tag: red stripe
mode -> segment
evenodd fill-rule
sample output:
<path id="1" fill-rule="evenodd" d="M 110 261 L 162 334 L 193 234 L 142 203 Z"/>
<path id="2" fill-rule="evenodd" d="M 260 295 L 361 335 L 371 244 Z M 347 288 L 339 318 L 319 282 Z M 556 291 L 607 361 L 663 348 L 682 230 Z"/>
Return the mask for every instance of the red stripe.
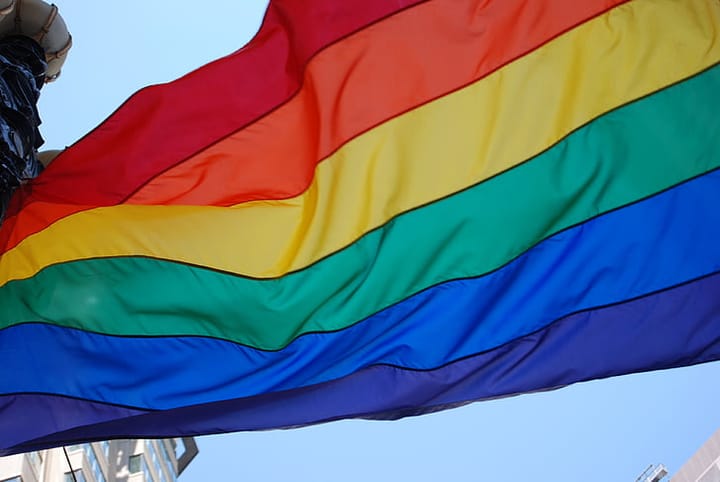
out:
<path id="1" fill-rule="evenodd" d="M 262 28 L 248 46 L 229 56 L 209 64 L 174 82 L 149 87 L 138 92 L 105 122 L 60 157 L 36 183 L 32 199 L 77 204 L 108 205 L 118 203 L 153 176 L 262 116 L 292 97 L 299 88 L 307 63 L 316 53 L 351 33 L 419 1 L 412 0 L 273 0 L 270 5 Z"/>
<path id="2" fill-rule="evenodd" d="M 509 0 L 489 2 L 482 0 L 433 0 L 378 23 L 336 44 L 314 59 L 306 70 L 304 86 L 294 98 L 253 125 L 237 132 L 150 181 L 125 202 L 133 204 L 233 205 L 255 199 L 278 199 L 294 197 L 306 190 L 313 178 L 317 163 L 331 155 L 343 144 L 392 118 L 470 84 L 539 47 L 566 31 L 626 0 L 559 0 L 545 1 Z"/>
<path id="3" fill-rule="evenodd" d="M 264 125 L 291 108 L 298 97 L 278 109 L 274 108 L 290 99 L 298 88 L 307 63 L 318 50 L 337 40 L 343 40 L 331 52 L 352 46 L 354 38 L 344 40 L 339 27 L 366 26 L 388 14 L 421 2 L 354 1 L 335 3 L 329 0 L 316 0 L 310 5 L 300 5 L 299 0 L 273 2 L 260 33 L 247 48 L 198 70 L 173 83 L 152 87 L 140 92 L 101 126 L 61 156 L 33 185 L 33 193 L 17 204 L 26 206 L 21 220 L 9 218 L 0 232 L 0 252 L 10 249 L 27 236 L 44 228 L 56 220 L 92 206 L 112 205 L 122 202 L 149 181 L 215 141 L 226 139 L 257 117 L 275 110 L 258 125 Z M 477 59 L 461 48 L 455 56 L 427 49 L 428 61 L 437 74 L 416 83 L 417 97 L 399 96 L 403 103 L 383 101 L 383 105 L 358 118 L 359 108 L 349 104 L 345 110 L 352 114 L 342 126 L 325 126 L 333 135 L 317 134 L 329 140 L 314 158 L 292 163 L 296 169 L 270 161 L 287 160 L 286 149 L 271 159 L 255 164 L 262 172 L 252 172 L 263 180 L 241 190 L 234 185 L 233 203 L 259 198 L 286 197 L 301 193 L 317 161 L 357 134 L 388 118 L 483 76 L 578 24 L 626 0 L 595 0 L 584 2 L 564 0 L 547 0 L 540 6 L 526 0 L 509 2 L 479 3 L 455 10 L 458 15 L 481 18 L 473 28 L 487 24 L 476 36 L 489 39 L 475 47 Z M 397 81 L 403 74 L 390 66 L 372 71 L 373 59 L 367 62 L 370 75 L 385 75 L 389 91 L 405 88 L 409 83 Z M 375 30 L 421 13 L 443 2 L 429 2 L 400 16 L 383 21 Z M 456 58 L 457 62 L 438 68 L 439 59 Z M 254 145 L 243 142 L 243 150 L 257 153 Z M 236 83 L 229 72 L 246 72 Z M 372 93 L 358 94 L 362 98 L 377 97 L 379 89 Z M 319 26 L 328 21 L 334 36 Z M 300 153 L 303 139 L 290 152 Z M 257 196 L 258 189 L 270 194 L 265 197 Z M 283 141 L 293 136 L 283 134 Z M 453 76 L 443 74 L 449 69 Z"/>
<path id="4" fill-rule="evenodd" d="M 105 206 L 120 203 L 151 178 L 273 110 L 293 96 L 299 88 L 306 65 L 315 54 L 352 33 L 395 13 L 426 0 L 273 0 L 268 8 L 262 27 L 254 39 L 238 52 L 209 64 L 171 83 L 148 87 L 136 93 L 101 125 L 59 156 L 34 183 L 32 195 L 18 196 L 9 214 L 35 201 L 42 201 L 73 205 Z M 0 247 L 5 246 L 14 220 L 8 218 L 0 231 Z M 67 209 L 66 216 L 81 209 Z M 59 218 L 47 219 L 46 225 Z"/>

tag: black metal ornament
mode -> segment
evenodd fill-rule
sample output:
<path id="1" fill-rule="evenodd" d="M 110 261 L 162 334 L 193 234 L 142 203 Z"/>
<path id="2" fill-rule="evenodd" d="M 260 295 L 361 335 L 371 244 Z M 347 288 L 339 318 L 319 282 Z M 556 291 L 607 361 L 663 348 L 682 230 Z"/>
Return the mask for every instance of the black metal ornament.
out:
<path id="1" fill-rule="evenodd" d="M 37 157 L 37 150 L 44 142 L 39 131 L 40 120 L 37 108 L 41 88 L 44 84 L 47 65 L 45 59 L 45 52 L 37 42 L 29 37 L 17 35 L 0 39 L 0 225 L 5 217 L 13 192 L 28 180 L 37 176 L 43 168 Z"/>

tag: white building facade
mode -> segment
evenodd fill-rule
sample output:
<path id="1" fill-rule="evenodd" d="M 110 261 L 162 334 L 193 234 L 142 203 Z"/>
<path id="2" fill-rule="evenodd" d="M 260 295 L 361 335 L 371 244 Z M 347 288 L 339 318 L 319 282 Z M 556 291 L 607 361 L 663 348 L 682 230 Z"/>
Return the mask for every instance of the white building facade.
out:
<path id="1" fill-rule="evenodd" d="M 683 466 L 672 478 L 670 482 L 720 482 L 720 429 L 715 432 Z"/>
<path id="2" fill-rule="evenodd" d="M 62 448 L 52 449 L 0 458 L 0 482 L 174 482 L 198 452 L 194 439 L 190 438 L 154 440 L 118 440 L 74 445 L 66 447 L 67 457 Z"/>

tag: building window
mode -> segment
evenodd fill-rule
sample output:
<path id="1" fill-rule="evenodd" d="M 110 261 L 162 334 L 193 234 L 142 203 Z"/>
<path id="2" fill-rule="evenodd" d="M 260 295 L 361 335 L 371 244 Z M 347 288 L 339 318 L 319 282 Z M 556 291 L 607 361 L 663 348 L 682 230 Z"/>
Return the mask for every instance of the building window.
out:
<path id="1" fill-rule="evenodd" d="M 73 473 L 67 472 L 64 475 L 64 482 L 86 482 L 86 481 L 81 469 L 77 469 L 72 472 Z M 74 479 L 73 477 L 74 474 Z"/>
<path id="2" fill-rule="evenodd" d="M 175 457 L 177 461 L 181 458 L 185 451 L 185 446 L 184 442 L 182 438 L 177 438 L 173 439 L 173 444 L 175 451 Z"/>
<path id="3" fill-rule="evenodd" d="M 109 451 L 110 445 L 108 441 L 104 441 L 100 442 L 101 447 L 106 460 L 109 459 Z"/>
<path id="4" fill-rule="evenodd" d="M 145 458 L 143 456 L 142 463 L 142 467 L 144 476 L 144 480 L 147 482 L 155 482 L 155 480 L 150 471 L 146 462 Z"/>
<path id="5" fill-rule="evenodd" d="M 144 476 L 144 481 L 149 482 L 153 482 L 154 480 L 148 468 L 144 454 L 136 454 L 129 457 L 129 472 L 132 474 L 142 472 Z"/>
<path id="6" fill-rule="evenodd" d="M 106 480 L 101 467 L 95 454 L 94 450 L 90 444 L 85 444 L 85 451 L 89 466 L 91 472 L 95 481 L 98 482 L 106 482 Z"/>
<path id="7" fill-rule="evenodd" d="M 29 452 L 27 455 L 29 459 L 32 468 L 36 475 L 38 474 L 41 469 L 42 460 L 42 456 L 39 452 L 35 451 L 33 452 Z"/>
<path id="8" fill-rule="evenodd" d="M 129 457 L 129 473 L 138 473 L 142 471 L 142 454 L 136 454 L 138 455 L 133 455 Z"/>
<path id="9" fill-rule="evenodd" d="M 28 453 L 28 456 L 32 465 L 36 467 L 40 467 L 39 466 L 42 462 L 42 457 L 40 453 L 36 451 Z"/>
<path id="10" fill-rule="evenodd" d="M 166 478 L 165 473 L 162 469 L 158 455 L 153 442 L 150 440 L 146 440 L 146 451 L 149 453 L 151 462 L 154 469 L 154 473 L 157 475 L 159 482 L 167 482 Z"/>
<path id="11" fill-rule="evenodd" d="M 9 479 L 6 479 L 0 482 L 22 482 L 22 478 L 19 476 L 15 477 Z"/>
<path id="12" fill-rule="evenodd" d="M 175 466 L 171 458 L 166 446 L 165 442 L 162 440 L 158 440 L 158 444 L 160 445 L 162 454 L 171 477 L 171 480 L 174 482 L 176 479 L 176 475 Z"/>

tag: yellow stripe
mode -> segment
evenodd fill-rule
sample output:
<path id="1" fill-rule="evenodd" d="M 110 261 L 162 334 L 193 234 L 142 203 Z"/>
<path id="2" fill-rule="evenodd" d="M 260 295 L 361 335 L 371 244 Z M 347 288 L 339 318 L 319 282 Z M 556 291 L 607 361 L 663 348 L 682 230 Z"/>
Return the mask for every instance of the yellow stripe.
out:
<path id="1" fill-rule="evenodd" d="M 720 28 L 718 0 L 635 0 L 583 25 L 473 85 L 399 117 L 350 142 L 317 169 L 315 181 L 305 194 L 289 200 L 252 202 L 228 208 L 177 206 L 119 206 L 85 211 L 62 220 L 28 238 L 0 259 L 0 285 L 9 280 L 29 277 L 48 265 L 70 260 L 111 256 L 142 255 L 181 261 L 256 277 L 271 277 L 302 268 L 343 247 L 395 215 L 464 188 L 532 157 L 593 117 L 695 73 L 720 60 L 720 45 L 716 42 Z"/>

